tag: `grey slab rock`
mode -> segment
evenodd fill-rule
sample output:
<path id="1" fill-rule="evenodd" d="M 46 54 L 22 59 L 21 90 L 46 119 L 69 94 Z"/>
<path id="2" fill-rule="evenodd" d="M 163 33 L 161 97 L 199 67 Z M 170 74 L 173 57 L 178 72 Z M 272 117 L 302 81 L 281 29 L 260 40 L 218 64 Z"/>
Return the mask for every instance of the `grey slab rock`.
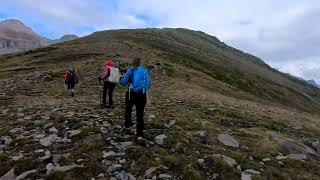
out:
<path id="1" fill-rule="evenodd" d="M 119 180 L 129 180 L 129 176 L 128 175 L 125 171 L 121 171 L 120 173 L 116 175 L 116 178 Z"/>
<path id="2" fill-rule="evenodd" d="M 115 164 L 111 166 L 110 170 L 113 172 L 117 171 L 121 169 L 122 169 L 123 166 L 120 164 Z"/>
<path id="3" fill-rule="evenodd" d="M 173 177 L 171 175 L 165 174 L 160 174 L 159 177 L 161 179 L 171 179 Z"/>
<path id="4" fill-rule="evenodd" d="M 213 157 L 220 158 L 221 158 L 231 167 L 233 167 L 238 164 L 234 159 L 228 156 L 227 156 L 220 154 L 213 154 Z"/>
<path id="5" fill-rule="evenodd" d="M 218 140 L 222 143 L 227 146 L 232 147 L 238 148 L 239 147 L 239 143 L 234 137 L 227 133 L 222 133 L 224 134 L 219 134 L 218 136 Z"/>
<path id="6" fill-rule="evenodd" d="M 168 137 L 164 134 L 162 134 L 155 137 L 155 142 L 159 145 L 163 145 L 165 141 L 165 139 Z"/>
<path id="7" fill-rule="evenodd" d="M 51 146 L 53 142 L 55 142 L 58 138 L 59 137 L 55 134 L 51 134 L 53 135 L 50 135 L 44 138 L 40 139 L 40 144 L 45 147 Z"/>
<path id="8" fill-rule="evenodd" d="M 252 169 L 248 169 L 244 171 L 245 173 L 253 175 L 260 175 L 261 173 L 255 170 Z"/>
<path id="9" fill-rule="evenodd" d="M 53 157 L 52 162 L 54 165 L 58 165 L 60 160 L 62 157 L 62 155 L 60 154 L 53 154 Z"/>
<path id="10" fill-rule="evenodd" d="M 15 180 L 16 179 L 16 175 L 14 173 L 14 168 L 13 168 L 5 174 L 0 178 L 0 180 Z"/>
<path id="11" fill-rule="evenodd" d="M 297 140 L 285 137 L 283 137 L 279 134 L 273 131 L 267 131 L 267 134 L 273 138 L 280 146 L 286 149 L 291 153 L 298 153 L 296 152 L 303 154 L 311 154 L 319 157 L 319 155 L 311 148 L 302 143 Z"/>
<path id="12" fill-rule="evenodd" d="M 34 170 L 30 170 L 25 172 L 21 174 L 17 177 L 16 178 L 15 180 L 23 180 L 24 179 L 31 174 L 38 172 L 37 171 L 35 168 Z"/>
<path id="13" fill-rule="evenodd" d="M 320 154 L 320 140 L 317 140 L 312 143 L 312 147 L 315 149 L 318 154 Z"/>
<path id="14" fill-rule="evenodd" d="M 289 154 L 288 157 L 289 159 L 298 160 L 303 161 L 301 160 L 306 160 L 307 158 L 306 154 Z"/>
<path id="15" fill-rule="evenodd" d="M 79 129 L 77 130 L 72 130 L 68 131 L 69 137 L 71 137 L 76 136 L 82 132 L 83 131 Z"/>

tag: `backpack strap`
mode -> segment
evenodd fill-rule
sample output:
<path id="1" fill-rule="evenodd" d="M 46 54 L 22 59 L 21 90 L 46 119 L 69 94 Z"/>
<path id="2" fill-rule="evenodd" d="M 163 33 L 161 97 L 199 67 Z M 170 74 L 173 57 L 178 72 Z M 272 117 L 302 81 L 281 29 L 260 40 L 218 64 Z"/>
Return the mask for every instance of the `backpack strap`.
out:
<path id="1" fill-rule="evenodd" d="M 134 81 L 134 74 L 136 70 L 136 68 L 131 68 L 131 74 L 129 79 L 130 87 Z"/>

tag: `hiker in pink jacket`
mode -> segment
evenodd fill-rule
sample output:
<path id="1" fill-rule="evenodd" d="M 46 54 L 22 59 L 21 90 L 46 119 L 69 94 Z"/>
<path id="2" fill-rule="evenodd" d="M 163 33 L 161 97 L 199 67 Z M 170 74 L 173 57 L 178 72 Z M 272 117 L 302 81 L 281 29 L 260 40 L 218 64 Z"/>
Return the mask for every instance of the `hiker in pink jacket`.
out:
<path id="1" fill-rule="evenodd" d="M 115 87 L 115 83 L 110 82 L 108 79 L 110 76 L 110 72 L 111 72 L 110 68 L 114 66 L 112 60 L 107 60 L 104 65 L 101 78 L 100 76 L 99 79 L 99 81 L 102 80 L 104 81 L 103 93 L 102 106 L 104 107 L 111 108 L 115 107 L 113 105 L 113 92 Z M 106 95 L 108 92 L 109 102 L 107 106 L 106 104 Z"/>

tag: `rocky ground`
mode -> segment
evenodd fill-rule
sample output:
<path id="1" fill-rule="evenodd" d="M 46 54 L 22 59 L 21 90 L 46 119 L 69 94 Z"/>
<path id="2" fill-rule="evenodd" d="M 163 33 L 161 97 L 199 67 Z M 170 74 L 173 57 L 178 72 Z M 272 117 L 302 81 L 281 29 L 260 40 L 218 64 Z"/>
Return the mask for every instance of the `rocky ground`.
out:
<path id="1" fill-rule="evenodd" d="M 147 147 L 137 146 L 134 142 L 134 130 L 130 133 L 124 131 L 123 127 L 124 99 L 125 88 L 117 87 L 115 91 L 115 109 L 100 109 L 99 104 L 99 86 L 96 79 L 97 75 L 96 66 L 88 66 L 80 71 L 81 80 L 77 87 L 75 99 L 66 94 L 63 88 L 62 69 L 52 72 L 32 72 L 26 75 L 1 80 L 0 99 L 0 179 L 110 179 L 114 180 L 155 179 L 314 179 L 320 179 L 320 132 L 319 117 L 291 109 L 270 106 L 224 96 L 170 77 L 164 71 L 152 72 L 153 84 L 145 114 Z"/>

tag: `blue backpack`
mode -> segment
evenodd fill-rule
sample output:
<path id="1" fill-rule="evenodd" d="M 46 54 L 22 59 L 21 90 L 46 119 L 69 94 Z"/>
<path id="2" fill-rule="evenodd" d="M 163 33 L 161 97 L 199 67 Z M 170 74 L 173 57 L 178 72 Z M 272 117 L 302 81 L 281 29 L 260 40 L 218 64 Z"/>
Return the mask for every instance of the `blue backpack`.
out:
<path id="1" fill-rule="evenodd" d="M 148 70 L 141 66 L 139 66 L 139 67 L 131 69 L 130 83 L 130 87 L 128 88 L 134 92 L 142 93 L 144 94 L 150 89 L 151 85 L 151 79 Z"/>

